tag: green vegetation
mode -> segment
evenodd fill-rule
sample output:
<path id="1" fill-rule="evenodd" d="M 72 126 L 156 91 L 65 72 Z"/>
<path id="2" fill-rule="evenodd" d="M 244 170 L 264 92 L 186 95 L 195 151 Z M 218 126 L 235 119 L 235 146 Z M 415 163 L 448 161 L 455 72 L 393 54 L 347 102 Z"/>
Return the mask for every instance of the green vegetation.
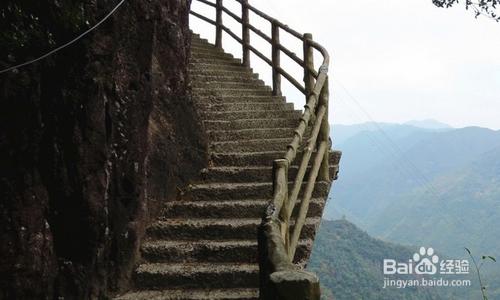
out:
<path id="1" fill-rule="evenodd" d="M 0 67 L 3 68 L 38 56 L 73 38 L 77 34 L 85 30 L 91 21 L 87 15 L 84 2 L 80 1 L 65 1 L 57 0 L 35 1 L 23 1 L 7 0 L 2 2 L 0 9 L 0 43 L 2 46 L 0 50 Z"/>
<path id="2" fill-rule="evenodd" d="M 473 263 L 478 279 L 479 285 L 483 300 L 488 300 L 487 291 L 486 293 L 487 288 L 485 284 L 483 282 L 481 274 L 481 269 L 484 264 L 487 260 L 492 260 L 490 261 L 496 262 L 496 259 L 492 256 L 490 256 L 482 255 L 480 259 L 480 263 L 478 264 L 475 258 L 472 254 L 470 250 L 468 248 L 464 248 L 467 252 Z"/>
<path id="3" fill-rule="evenodd" d="M 472 10 L 477 18 L 477 17 L 482 15 L 490 18 L 498 22 L 500 21 L 500 16 L 498 12 L 498 8 L 500 5 L 500 0 L 481 0 L 477 1 L 467 0 L 463 1 L 457 0 L 433 0 L 434 5 L 438 7 L 447 8 L 454 6 L 455 4 L 464 3 L 466 10 Z"/>
<path id="4" fill-rule="evenodd" d="M 323 220 L 320 231 L 315 242 L 310 264 L 308 268 L 319 275 L 322 287 L 322 294 L 324 299 L 332 299 L 332 295 L 339 300 L 347 299 L 351 300 L 360 299 L 366 300 L 375 299 L 440 299 L 438 292 L 446 292 L 443 290 L 439 291 L 431 289 L 408 287 L 404 289 L 390 288 L 383 288 L 384 276 L 382 270 L 382 263 L 384 258 L 391 258 L 401 261 L 407 261 L 414 253 L 415 249 L 386 242 L 370 237 L 367 233 L 360 230 L 353 224 L 345 220 L 328 221 Z"/>
<path id="5" fill-rule="evenodd" d="M 500 258 L 500 224 L 500 132 L 476 127 L 436 130 L 409 128 L 405 126 L 384 127 L 385 132 L 391 137 L 398 150 L 378 132 L 361 131 L 353 134 L 336 147 L 344 151 L 340 176 L 335 186 L 325 214 L 327 218 L 333 219 L 345 216 L 376 237 L 401 244 L 431 247 L 455 259 L 471 259 L 463 249 L 467 247 L 474 253 L 487 253 Z M 485 264 L 481 270 L 483 284 L 487 287 L 489 299 L 500 299 L 500 269 L 497 264 Z M 472 294 L 462 294 L 456 299 L 481 299 L 479 283 L 474 277 Z"/>

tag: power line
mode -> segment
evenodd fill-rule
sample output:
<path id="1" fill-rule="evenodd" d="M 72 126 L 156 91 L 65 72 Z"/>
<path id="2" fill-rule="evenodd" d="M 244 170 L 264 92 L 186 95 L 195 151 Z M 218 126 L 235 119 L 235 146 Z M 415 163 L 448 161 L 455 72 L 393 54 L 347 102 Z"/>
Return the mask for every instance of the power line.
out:
<path id="1" fill-rule="evenodd" d="M 416 184 L 425 186 L 427 182 L 423 182 L 421 178 L 417 178 L 414 173 L 410 171 L 408 167 L 402 163 L 403 159 L 402 157 L 398 157 L 398 154 L 384 144 L 380 139 L 372 130 L 368 125 L 370 123 L 361 123 L 363 119 L 354 111 L 354 108 L 351 108 L 348 102 L 342 99 L 338 93 L 334 97 L 344 103 L 349 110 L 351 110 L 350 114 L 352 118 L 354 113 L 356 114 L 357 122 L 359 122 L 367 136 L 370 143 L 374 148 L 379 148 L 380 152 L 384 154 L 394 158 L 394 167 L 400 174 L 409 178 L 413 179 Z"/>
<path id="2" fill-rule="evenodd" d="M 108 14 L 97 23 L 93 26 L 73 39 L 66 43 L 44 54 L 39 57 L 19 64 L 12 66 L 0 71 L 0 74 L 8 72 L 18 68 L 26 66 L 41 60 L 67 47 L 71 45 L 87 35 L 98 27 L 110 17 L 126 0 L 121 0 Z"/>
<path id="3" fill-rule="evenodd" d="M 400 148 L 375 120 L 371 116 L 355 98 L 345 87 L 339 80 L 333 77 L 333 79 L 344 91 L 349 98 L 355 103 L 358 108 L 372 123 L 376 128 L 388 142 L 397 157 L 399 156 L 402 163 L 407 163 L 409 167 L 413 170 L 414 175 L 419 176 L 422 183 L 435 197 L 439 198 L 439 193 L 434 186 L 430 181 L 417 166 L 415 166 L 411 160 L 405 160 L 403 152 Z"/>
<path id="4" fill-rule="evenodd" d="M 411 178 L 413 176 L 416 182 L 422 184 L 424 189 L 424 193 L 428 192 L 437 199 L 445 199 L 445 196 L 449 194 L 449 189 L 440 195 L 434 185 L 420 170 L 411 160 L 405 160 L 403 152 L 401 149 L 372 117 L 345 87 L 340 81 L 332 76 L 332 79 L 341 87 L 348 97 L 355 103 L 358 108 L 382 134 L 390 143 L 396 152 L 397 153 L 390 153 L 391 156 L 395 154 L 396 162 L 400 161 L 401 167 L 400 171 L 407 171 Z M 367 130 L 368 136 L 372 141 L 376 142 L 372 145 L 376 144 L 380 149 L 384 148 L 383 144 L 378 140 L 376 135 Z M 454 219 L 457 221 L 465 227 L 464 217 Z M 411 170 L 407 170 L 404 163 L 408 163 L 409 166 L 413 168 L 413 173 Z M 337 94 L 336 98 L 347 104 L 348 103 Z M 419 174 L 420 178 L 414 176 Z M 399 154 L 400 159 L 396 158 Z M 404 221 L 401 219 L 400 223 Z"/>

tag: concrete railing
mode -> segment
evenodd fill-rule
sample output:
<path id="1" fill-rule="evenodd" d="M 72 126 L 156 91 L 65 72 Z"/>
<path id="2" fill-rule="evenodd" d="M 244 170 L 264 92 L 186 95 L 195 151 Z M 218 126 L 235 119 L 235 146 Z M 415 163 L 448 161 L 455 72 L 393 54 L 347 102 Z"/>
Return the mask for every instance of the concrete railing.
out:
<path id="1" fill-rule="evenodd" d="M 272 83 L 273 95 L 281 95 L 281 82 L 282 76 L 305 95 L 306 104 L 300 122 L 295 131 L 292 141 L 287 147 L 286 153 L 283 158 L 274 161 L 273 174 L 273 198 L 267 207 L 263 221 L 259 229 L 259 250 L 261 290 L 261 299 L 320 299 L 319 279 L 313 274 L 299 269 L 293 262 L 302 229 L 305 223 L 309 205 L 317 179 L 330 182 L 329 165 L 329 139 L 328 106 L 329 101 L 328 76 L 329 55 L 325 48 L 313 41 L 311 34 L 301 34 L 250 5 L 247 0 L 225 0 L 241 3 L 241 15 L 236 14 L 224 6 L 223 1 L 194 0 L 215 8 L 215 16 L 210 17 L 191 11 L 192 15 L 215 26 L 215 46 L 222 49 L 222 33 L 226 33 L 242 45 L 242 65 L 250 67 L 250 51 L 272 68 Z M 281 66 L 280 57 L 282 53 L 286 55 L 303 69 L 304 82 L 300 83 Z M 280 31 L 284 31 L 301 41 L 303 45 L 303 59 L 280 43 Z M 270 58 L 259 51 L 252 45 L 250 38 L 250 30 L 268 43 L 272 49 Z M 270 22 L 271 36 L 267 35 L 252 24 L 249 19 L 249 11 Z M 241 24 L 241 38 L 224 24 L 222 15 L 227 15 Z M 296 177 L 288 179 L 288 168 L 295 160 L 299 149 L 303 149 L 302 157 Z M 310 167 L 298 213 L 292 217 L 292 212 L 302 187 L 308 166 Z M 315 71 L 313 59 L 315 50 L 319 51 L 323 59 L 320 68 Z M 306 129 L 311 126 L 311 135 L 307 141 L 303 140 Z M 288 190 L 288 180 L 294 181 L 291 191 Z M 310 166 L 310 160 L 314 153 L 314 158 Z"/>

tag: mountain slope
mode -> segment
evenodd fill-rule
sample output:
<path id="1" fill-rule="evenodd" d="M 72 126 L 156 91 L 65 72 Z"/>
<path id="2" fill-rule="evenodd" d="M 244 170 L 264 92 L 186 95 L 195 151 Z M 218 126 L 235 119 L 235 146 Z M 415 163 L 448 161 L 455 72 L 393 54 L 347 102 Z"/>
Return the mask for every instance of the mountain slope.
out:
<path id="1" fill-rule="evenodd" d="M 439 299 L 438 295 L 436 290 L 420 288 L 407 288 L 403 289 L 391 288 L 383 288 L 384 276 L 382 272 L 382 261 L 386 258 L 392 258 L 403 262 L 413 255 L 414 249 L 386 242 L 370 237 L 367 233 L 362 231 L 353 224 L 345 220 L 328 221 L 324 220 L 321 225 L 319 234 L 316 240 L 310 262 L 309 269 L 318 274 L 322 285 L 322 294 L 324 299 L 332 299 L 332 294 L 337 300 L 350 299 L 361 299 L 365 300 L 376 299 Z"/>
<path id="2" fill-rule="evenodd" d="M 340 177 L 335 192 L 335 198 L 327 207 L 326 218 L 337 218 L 344 214 L 366 229 L 388 207 L 401 201 L 401 196 L 419 188 L 428 190 L 431 195 L 436 194 L 436 188 L 428 184 L 433 180 L 449 171 L 463 167 L 484 153 L 500 145 L 500 132 L 478 127 L 470 127 L 446 131 L 419 131 L 404 137 L 392 139 L 392 143 L 387 142 L 385 149 L 388 155 L 378 155 L 373 147 L 369 147 L 368 139 L 361 133 L 351 139 L 342 146 L 338 146 L 344 151 Z"/>
<path id="3" fill-rule="evenodd" d="M 447 251 L 453 253 L 453 249 L 459 249 L 460 253 L 465 245 L 483 245 L 479 250 L 494 249 L 500 253 L 500 246 L 489 235 L 500 236 L 500 227 L 498 226 L 500 214 L 500 147 L 483 155 L 468 165 L 457 170 L 450 171 L 431 182 L 438 194 L 430 196 L 424 188 L 416 189 L 401 197 L 402 201 L 388 208 L 373 224 L 372 231 L 381 236 L 400 240 L 412 232 L 413 239 L 418 242 L 417 239 L 438 244 L 449 245 Z M 452 244 L 444 238 L 444 234 L 455 236 Z M 480 232 L 488 232 L 488 235 L 481 235 Z"/>
<path id="4" fill-rule="evenodd" d="M 410 125 L 422 128 L 433 129 L 448 129 L 452 128 L 452 127 L 446 124 L 433 119 L 425 119 L 423 120 L 412 120 L 404 123 L 404 124 L 409 125 Z"/>
<path id="5" fill-rule="evenodd" d="M 475 255 L 492 255 L 500 258 L 500 164 L 500 132 L 478 127 L 470 127 L 443 131 L 418 131 L 405 136 L 392 139 L 400 154 L 398 158 L 376 154 L 364 133 L 360 133 L 350 138 L 340 147 L 343 151 L 343 159 L 338 184 L 327 206 L 326 218 L 339 218 L 343 214 L 374 236 L 402 244 L 411 245 L 431 246 L 455 258 L 467 258 L 464 247 L 470 248 Z M 483 267 L 484 277 L 489 286 L 490 299 L 500 299 L 500 269 L 498 264 L 491 263 Z"/>
<path id="6" fill-rule="evenodd" d="M 441 176 L 432 182 L 438 192 L 437 197 L 430 197 L 423 188 L 417 189 L 401 197 L 401 201 L 388 208 L 370 227 L 372 233 L 395 242 L 430 245 L 456 257 L 467 258 L 464 251 L 464 247 L 468 247 L 478 255 L 492 255 L 500 258 L 500 242 L 498 238 L 500 234 L 500 146 L 480 156 L 481 157 L 464 167 Z M 491 282 L 491 299 L 500 299 L 500 291 L 498 265 L 488 263 L 483 270 L 485 275 Z"/>
<path id="7" fill-rule="evenodd" d="M 345 144 L 351 138 L 356 136 L 361 133 L 372 133 L 379 134 L 381 129 L 392 137 L 397 138 L 406 136 L 410 133 L 423 130 L 428 131 L 430 130 L 409 124 L 380 123 L 370 122 L 350 125 L 334 124 L 331 129 L 332 138 L 335 144 L 340 146 Z"/>

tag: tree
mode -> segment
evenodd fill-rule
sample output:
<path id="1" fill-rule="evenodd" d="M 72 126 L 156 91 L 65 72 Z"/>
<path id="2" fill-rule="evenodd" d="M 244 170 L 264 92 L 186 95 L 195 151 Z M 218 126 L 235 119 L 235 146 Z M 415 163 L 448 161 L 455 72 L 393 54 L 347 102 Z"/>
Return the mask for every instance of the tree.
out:
<path id="1" fill-rule="evenodd" d="M 478 0 L 474 1 L 470 0 L 465 0 L 465 7 L 467 10 L 471 9 L 475 14 L 476 18 L 481 15 L 488 17 L 498 22 L 500 21 L 500 14 L 498 10 L 498 6 L 500 5 L 500 0 Z M 463 3 L 463 1 L 459 0 L 432 0 L 434 5 L 438 7 L 447 8 L 451 7 L 456 4 Z"/>

